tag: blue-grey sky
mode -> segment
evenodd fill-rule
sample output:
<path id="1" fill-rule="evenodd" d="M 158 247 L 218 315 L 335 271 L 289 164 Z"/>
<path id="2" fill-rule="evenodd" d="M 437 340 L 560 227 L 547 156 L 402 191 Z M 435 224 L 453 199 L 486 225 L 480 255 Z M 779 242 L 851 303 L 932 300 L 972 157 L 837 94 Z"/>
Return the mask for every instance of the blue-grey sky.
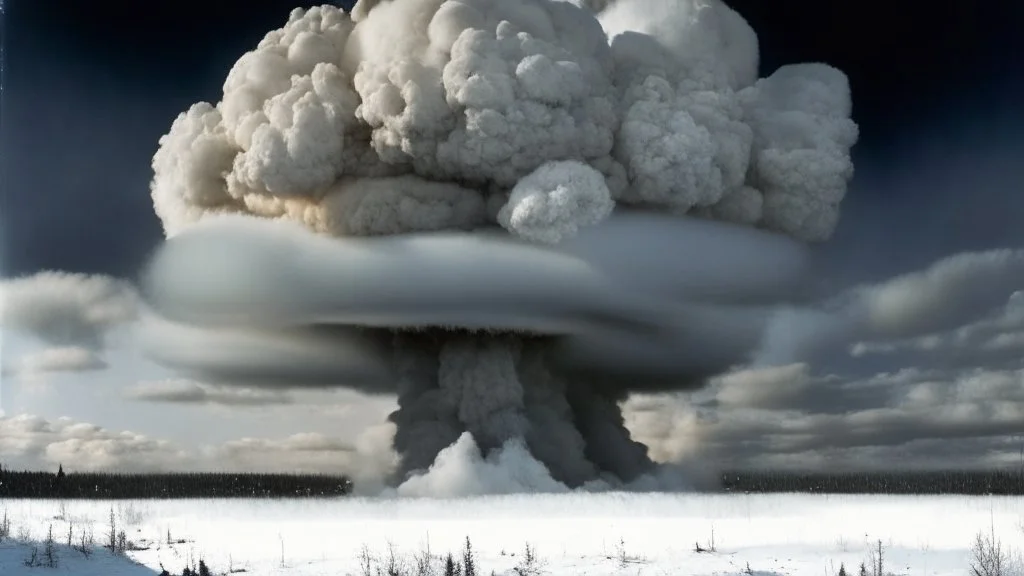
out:
<path id="1" fill-rule="evenodd" d="M 236 59 L 270 30 L 282 26 L 294 5 L 287 0 L 151 1 L 8 0 L 3 17 L 3 88 L 0 115 L 0 269 L 5 280 L 55 270 L 132 280 L 164 237 L 150 197 L 151 158 L 175 117 L 196 101 L 218 101 L 225 75 Z M 825 61 L 848 73 L 861 137 L 854 151 L 856 169 L 837 234 L 819 252 L 835 283 L 880 282 L 958 253 L 1024 247 L 1024 105 L 1024 44 L 1012 26 L 1024 13 L 1016 3 L 949 3 L 940 7 L 803 0 L 735 0 L 731 3 L 759 34 L 762 76 L 789 62 Z M 50 466 L 56 458 L 81 466 L 170 467 L 256 466 L 344 470 L 366 456 L 345 442 L 374 441 L 373 432 L 393 405 L 389 399 L 366 399 L 349 392 L 240 392 L 177 380 L 175 374 L 140 357 L 127 322 L 93 327 L 94 310 L 135 298 L 114 288 L 82 296 L 72 282 L 52 288 L 54 306 L 74 310 L 82 324 L 106 334 L 103 345 L 89 347 L 72 338 L 58 346 L 16 331 L 5 319 L 0 458 L 33 467 Z M 918 461 L 923 465 L 974 466 L 1005 462 L 1019 448 L 1012 439 L 1024 433 L 1024 424 L 982 429 L 947 427 L 924 416 L 960 401 L 969 417 L 993 423 L 992 411 L 1024 415 L 1024 344 L 1018 341 L 1007 359 L 959 351 L 967 359 L 952 367 L 920 355 L 942 345 L 907 340 L 863 353 L 857 372 L 835 386 L 798 370 L 757 375 L 779 394 L 760 406 L 743 392 L 754 374 L 717 382 L 697 403 L 636 411 L 664 424 L 637 433 L 668 454 L 707 449 L 728 465 L 820 465 L 835 461 Z M 999 330 L 1004 342 L 1024 338 L 1010 288 L 1004 310 L 962 322 L 958 334 Z M 804 434 L 777 438 L 778 422 L 796 418 L 807 423 Z"/>

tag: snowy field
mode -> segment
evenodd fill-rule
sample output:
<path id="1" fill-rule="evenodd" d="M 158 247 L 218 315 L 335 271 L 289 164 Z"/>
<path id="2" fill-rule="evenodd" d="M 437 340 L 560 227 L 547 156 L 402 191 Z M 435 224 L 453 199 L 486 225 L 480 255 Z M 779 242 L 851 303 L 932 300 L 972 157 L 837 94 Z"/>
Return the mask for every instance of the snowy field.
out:
<path id="1" fill-rule="evenodd" d="M 0 501 L 0 517 L 5 509 L 11 525 L 11 537 L 0 545 L 0 575 L 9 576 L 43 573 L 116 576 L 151 575 L 163 567 L 176 574 L 192 559 L 203 558 L 214 573 L 241 572 L 252 575 L 359 575 L 365 545 L 376 567 L 385 568 L 392 551 L 406 574 L 416 574 L 416 558 L 428 550 L 434 557 L 435 573 L 441 574 L 441 557 L 451 550 L 457 557 L 469 536 L 480 574 L 514 574 L 528 543 L 535 551 L 541 573 L 556 575 L 722 575 L 729 574 L 834 576 L 842 564 L 855 576 L 862 560 L 870 565 L 869 548 L 882 540 L 886 573 L 910 576 L 968 574 L 971 559 L 970 548 L 978 532 L 992 529 L 1005 546 L 1024 550 L 1024 498 L 984 497 L 887 497 L 877 496 L 604 494 L 500 497 L 451 500 L 373 500 L 361 499 L 266 501 L 222 500 L 105 502 L 18 500 Z M 88 559 L 66 545 L 69 520 L 75 533 L 91 530 L 100 546 L 108 533 L 110 509 L 139 550 L 127 552 L 131 561 L 115 558 L 101 548 Z M 43 539 L 52 525 L 61 563 L 56 570 L 23 566 L 32 546 L 16 542 L 17 538 Z M 715 551 L 696 552 L 697 545 Z"/>

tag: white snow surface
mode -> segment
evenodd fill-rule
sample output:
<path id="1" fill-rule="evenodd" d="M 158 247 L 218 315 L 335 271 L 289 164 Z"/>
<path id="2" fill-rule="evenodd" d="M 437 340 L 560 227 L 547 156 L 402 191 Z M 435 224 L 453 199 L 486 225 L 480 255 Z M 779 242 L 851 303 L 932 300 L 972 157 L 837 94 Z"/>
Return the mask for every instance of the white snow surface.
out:
<path id="1" fill-rule="evenodd" d="M 359 555 L 364 546 L 383 563 L 391 546 L 409 574 L 415 574 L 414 557 L 428 549 L 435 556 L 434 573 L 443 573 L 441 559 L 449 551 L 458 556 L 467 535 L 472 541 L 479 574 L 512 575 L 527 542 L 533 547 L 546 575 L 741 575 L 749 567 L 755 576 L 836 576 L 841 563 L 854 575 L 863 561 L 869 565 L 869 545 L 883 542 L 887 574 L 914 576 L 964 575 L 970 570 L 970 548 L 977 532 L 991 530 L 1017 558 L 1024 547 L 1024 497 L 888 497 L 884 496 L 641 494 L 608 493 L 513 496 L 439 500 L 399 498 L 300 500 L 86 501 L 0 500 L 0 516 L 6 509 L 15 534 L 41 540 L 51 524 L 58 541 L 66 539 L 68 517 L 79 531 L 90 525 L 99 543 L 104 539 L 111 507 L 133 543 L 144 548 L 119 559 L 100 549 L 87 560 L 78 552 L 60 545 L 58 569 L 26 568 L 23 564 L 31 545 L 8 540 L 0 544 L 0 575 L 17 576 L 54 573 L 81 576 L 133 576 L 159 573 L 161 565 L 178 574 L 190 558 L 203 558 L 215 574 L 244 568 L 247 575 L 337 576 L 362 574 Z M 697 553 L 694 544 L 709 547 L 713 541 L 716 552 Z M 185 543 L 166 545 L 168 531 L 172 540 Z M 1021 573 L 1016 564 L 1007 575 Z"/>

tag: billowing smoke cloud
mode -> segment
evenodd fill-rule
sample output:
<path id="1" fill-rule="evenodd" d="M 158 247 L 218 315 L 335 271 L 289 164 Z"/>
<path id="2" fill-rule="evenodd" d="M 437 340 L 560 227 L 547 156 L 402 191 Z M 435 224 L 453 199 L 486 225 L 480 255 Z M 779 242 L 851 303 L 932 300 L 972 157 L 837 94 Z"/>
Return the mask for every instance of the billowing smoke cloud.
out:
<path id="1" fill-rule="evenodd" d="M 293 11 L 285 27 L 270 33 L 229 72 L 219 104 L 196 103 L 175 120 L 153 160 L 152 200 L 169 239 L 147 270 L 146 295 L 157 316 L 147 317 L 147 342 L 154 358 L 201 382 L 279 387 L 336 386 L 398 396 L 393 447 L 401 458 L 394 478 L 399 495 L 610 487 L 667 488 L 689 484 L 681 468 L 656 468 L 645 446 L 630 438 L 619 404 L 633 392 L 698 389 L 710 376 L 751 360 L 778 305 L 800 299 L 809 262 L 807 245 L 831 236 L 853 167 L 848 152 L 857 139 L 846 76 L 827 64 L 792 64 L 758 80 L 757 37 L 739 15 L 717 0 L 626 0 L 577 4 L 554 0 L 360 0 L 349 15 L 332 5 Z"/>

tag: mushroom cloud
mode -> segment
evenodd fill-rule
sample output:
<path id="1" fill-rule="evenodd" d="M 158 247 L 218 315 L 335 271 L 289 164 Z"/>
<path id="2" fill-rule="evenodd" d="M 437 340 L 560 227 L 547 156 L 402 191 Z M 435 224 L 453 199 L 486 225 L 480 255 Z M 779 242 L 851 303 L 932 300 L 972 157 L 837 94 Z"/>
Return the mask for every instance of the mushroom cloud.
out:
<path id="1" fill-rule="evenodd" d="M 400 460 L 391 482 L 407 493 L 462 490 L 440 480 L 467 457 L 492 471 L 510 467 L 497 490 L 656 485 L 659 469 L 626 430 L 618 403 L 632 393 L 699 389 L 709 377 L 753 359 L 774 309 L 799 297 L 807 279 L 811 246 L 831 237 L 853 169 L 850 152 L 858 137 L 846 75 L 825 63 L 787 65 L 760 79 L 757 36 L 741 16 L 718 0 L 359 0 L 349 13 L 331 5 L 296 10 L 231 68 L 219 104 L 197 103 L 177 117 L 153 158 L 152 198 L 167 237 L 145 272 L 144 294 L 152 312 L 144 337 L 151 357 L 191 378 L 223 384 L 277 387 L 343 387 L 397 398 L 393 447 Z"/>

